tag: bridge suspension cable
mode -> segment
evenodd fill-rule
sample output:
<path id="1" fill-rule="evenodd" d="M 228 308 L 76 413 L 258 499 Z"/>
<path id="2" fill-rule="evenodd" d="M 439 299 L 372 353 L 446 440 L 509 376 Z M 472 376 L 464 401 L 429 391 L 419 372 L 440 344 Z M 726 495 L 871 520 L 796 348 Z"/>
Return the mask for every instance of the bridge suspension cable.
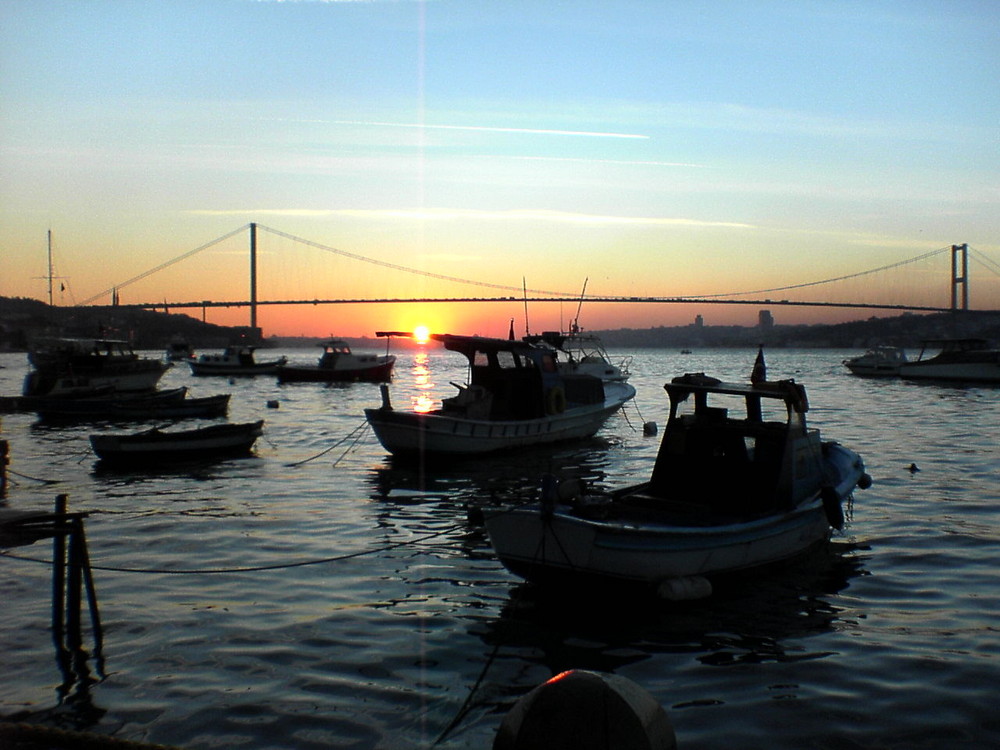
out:
<path id="1" fill-rule="evenodd" d="M 430 278 L 476 286 L 509 291 L 522 292 L 524 288 L 500 284 L 466 279 L 418 269 L 386 261 L 376 260 L 299 237 L 263 225 L 257 224 L 258 228 L 280 237 L 307 245 L 314 248 L 355 260 L 387 268 Z M 552 296 L 559 296 L 574 297 L 579 296 L 574 292 L 560 292 L 530 289 L 530 293 Z"/>
<path id="2" fill-rule="evenodd" d="M 132 284 L 169 267 L 228 239 L 246 230 L 249 224 L 240 227 L 225 235 L 163 263 L 145 272 L 107 289 L 82 301 L 79 305 L 87 305 L 103 296 Z"/>
<path id="3" fill-rule="evenodd" d="M 735 292 L 698 295 L 685 295 L 686 297 L 703 299 L 726 297 L 753 294 L 759 294 L 805 288 L 830 283 L 852 279 L 900 267 L 908 264 L 915 263 L 946 252 L 950 250 L 950 245 L 915 257 L 876 268 L 850 274 L 815 281 L 770 288 Z"/>

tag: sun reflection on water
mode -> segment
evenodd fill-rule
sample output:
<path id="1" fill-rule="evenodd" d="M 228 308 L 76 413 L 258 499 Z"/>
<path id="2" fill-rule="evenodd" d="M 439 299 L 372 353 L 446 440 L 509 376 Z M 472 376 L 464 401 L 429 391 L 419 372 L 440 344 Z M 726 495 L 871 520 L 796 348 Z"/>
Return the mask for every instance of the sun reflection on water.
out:
<path id="1" fill-rule="evenodd" d="M 419 413 L 426 413 L 432 411 L 435 407 L 435 401 L 429 394 L 434 387 L 428 362 L 428 352 L 419 352 L 415 356 L 413 365 L 410 370 L 417 393 L 411 396 L 412 409 Z"/>

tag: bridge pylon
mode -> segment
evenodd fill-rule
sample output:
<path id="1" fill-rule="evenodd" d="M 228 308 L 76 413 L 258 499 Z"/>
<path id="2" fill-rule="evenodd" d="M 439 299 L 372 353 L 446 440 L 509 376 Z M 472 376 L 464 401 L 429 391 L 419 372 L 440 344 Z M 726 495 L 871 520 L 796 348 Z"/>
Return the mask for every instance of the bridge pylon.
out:
<path id="1" fill-rule="evenodd" d="M 968 286 L 968 244 L 951 245 L 951 310 L 955 311 L 959 309 L 968 310 L 969 301 Z M 959 287 L 961 287 L 961 309 L 958 305 Z"/>

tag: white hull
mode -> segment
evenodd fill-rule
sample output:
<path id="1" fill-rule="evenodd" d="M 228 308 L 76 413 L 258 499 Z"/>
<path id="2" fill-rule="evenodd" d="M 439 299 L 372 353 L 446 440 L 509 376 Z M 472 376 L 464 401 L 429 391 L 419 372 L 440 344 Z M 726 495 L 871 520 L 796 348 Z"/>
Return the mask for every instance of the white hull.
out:
<path id="1" fill-rule="evenodd" d="M 571 408 L 561 413 L 533 419 L 499 421 L 462 418 L 435 413 L 402 412 L 383 408 L 365 410 L 366 416 L 382 446 L 394 454 L 476 455 L 584 438 L 594 435 L 608 418 L 622 407 L 625 402 L 634 397 L 635 389 L 627 384 L 605 384 L 606 398 L 602 403 Z"/>
<path id="2" fill-rule="evenodd" d="M 718 517 L 714 519 L 670 509 L 669 497 L 658 511 L 655 503 L 640 510 L 629 504 L 630 498 L 641 497 L 649 485 L 639 485 L 614 493 L 614 498 L 580 499 L 575 505 L 529 505 L 510 508 L 488 508 L 484 519 L 494 551 L 506 568 L 525 579 L 542 583 L 559 582 L 629 584 L 656 590 L 671 598 L 696 598 L 711 594 L 710 577 L 759 567 L 793 558 L 829 538 L 832 527 L 840 528 L 843 518 L 841 506 L 857 486 L 867 487 L 870 482 L 859 455 L 835 443 L 824 444 L 824 473 L 828 483 L 785 511 L 776 511 L 754 518 Z"/>
<path id="3" fill-rule="evenodd" d="M 791 512 L 754 521 L 721 526 L 696 526 L 684 527 L 650 524 L 638 528 L 634 523 L 617 521 L 594 521 L 557 512 L 544 520 L 537 507 L 502 510 L 487 516 L 486 524 L 497 555 L 507 568 L 530 579 L 561 573 L 578 577 L 624 581 L 654 586 L 671 579 L 738 571 L 788 559 L 827 539 L 831 529 L 819 497 Z"/>

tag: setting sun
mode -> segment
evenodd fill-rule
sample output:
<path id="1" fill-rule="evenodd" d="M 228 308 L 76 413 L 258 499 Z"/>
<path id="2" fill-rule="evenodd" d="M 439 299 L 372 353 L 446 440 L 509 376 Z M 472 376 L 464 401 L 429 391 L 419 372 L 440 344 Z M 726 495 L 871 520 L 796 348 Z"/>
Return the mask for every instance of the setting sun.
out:
<path id="1" fill-rule="evenodd" d="M 427 326 L 423 325 L 419 325 L 414 328 L 413 337 L 416 342 L 422 344 L 426 344 L 430 338 L 430 332 Z"/>

